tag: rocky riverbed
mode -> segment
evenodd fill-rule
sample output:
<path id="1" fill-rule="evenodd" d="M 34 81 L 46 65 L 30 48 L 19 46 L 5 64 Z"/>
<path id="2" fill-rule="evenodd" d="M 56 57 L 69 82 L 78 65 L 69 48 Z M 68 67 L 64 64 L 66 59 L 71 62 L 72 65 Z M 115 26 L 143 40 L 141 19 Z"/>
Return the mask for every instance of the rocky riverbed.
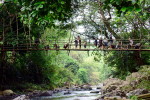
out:
<path id="1" fill-rule="evenodd" d="M 15 94 L 12 90 L 4 90 L 7 91 L 7 93 L 3 91 L 3 96 L 1 96 L 0 100 L 93 100 L 97 98 L 99 97 L 97 96 L 99 96 L 101 92 L 101 88 L 96 88 L 96 86 L 86 85 L 83 85 L 79 86 L 73 86 L 69 88 L 67 87 L 62 88 L 58 88 L 54 90 L 44 91 L 40 91 L 36 90 L 32 92 L 28 92 L 27 94 L 19 95 Z"/>
<path id="2" fill-rule="evenodd" d="M 132 73 L 131 75 L 127 76 L 125 80 L 121 80 L 116 78 L 110 78 L 106 80 L 102 83 L 97 86 L 94 87 L 90 85 L 85 85 L 68 87 L 60 88 L 58 88 L 54 90 L 44 91 L 40 91 L 36 90 L 31 92 L 29 92 L 23 95 L 18 95 L 16 94 L 11 90 L 0 91 L 0 100 L 130 100 L 128 99 L 132 96 L 137 96 L 143 94 L 148 94 L 145 96 L 150 97 L 150 72 L 150 67 L 145 67 L 147 68 L 144 68 L 138 72 Z M 150 100 L 149 97 L 148 99 L 144 99 L 146 100 Z"/>
<path id="3" fill-rule="evenodd" d="M 126 100 L 128 97 L 128 99 L 132 96 L 137 96 L 142 94 L 146 94 L 150 95 L 149 92 L 150 94 L 150 67 L 148 66 L 143 66 L 143 67 L 139 72 L 135 72 L 128 76 L 127 76 L 125 80 L 123 80 L 115 78 L 110 78 L 104 81 L 103 84 L 104 86 L 102 88 L 102 95 L 98 98 L 99 100 L 103 99 L 108 100 L 114 100 L 115 97 L 115 100 Z M 150 100 L 150 98 L 146 99 L 144 100 Z"/>

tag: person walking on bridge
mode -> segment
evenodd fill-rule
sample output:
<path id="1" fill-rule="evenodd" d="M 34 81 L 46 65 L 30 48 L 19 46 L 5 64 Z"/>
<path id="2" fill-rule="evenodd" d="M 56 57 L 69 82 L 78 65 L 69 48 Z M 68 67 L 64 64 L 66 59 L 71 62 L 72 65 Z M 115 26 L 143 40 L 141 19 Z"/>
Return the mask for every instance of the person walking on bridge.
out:
<path id="1" fill-rule="evenodd" d="M 130 37 L 129 39 L 129 42 L 128 49 L 133 47 L 133 41 Z"/>
<path id="2" fill-rule="evenodd" d="M 79 43 L 79 47 L 81 50 L 81 40 L 80 36 L 77 37 Z"/>
<path id="3" fill-rule="evenodd" d="M 78 41 L 76 37 L 74 43 L 75 41 L 75 47 L 77 50 L 78 45 Z"/>
<path id="4" fill-rule="evenodd" d="M 96 40 L 94 40 L 94 44 L 97 48 L 98 42 L 97 38 L 93 38 Z"/>
<path id="5" fill-rule="evenodd" d="M 98 45 L 98 48 L 101 48 L 103 45 L 103 41 L 101 37 L 100 37 Z"/>

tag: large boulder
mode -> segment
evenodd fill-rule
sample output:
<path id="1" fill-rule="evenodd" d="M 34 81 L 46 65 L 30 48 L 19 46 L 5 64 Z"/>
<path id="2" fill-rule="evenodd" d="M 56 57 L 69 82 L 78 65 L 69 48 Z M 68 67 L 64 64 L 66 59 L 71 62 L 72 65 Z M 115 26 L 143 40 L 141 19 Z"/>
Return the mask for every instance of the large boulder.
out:
<path id="1" fill-rule="evenodd" d="M 134 78 L 140 78 L 141 76 L 142 75 L 138 72 L 135 72 L 130 75 L 126 77 L 126 81 L 131 81 L 136 79 Z"/>
<path id="2" fill-rule="evenodd" d="M 65 92 L 64 91 L 64 95 L 67 95 L 72 93 L 69 91 Z"/>
<path id="3" fill-rule="evenodd" d="M 5 90 L 1 93 L 5 96 L 7 96 L 15 94 L 12 90 Z"/>
<path id="4" fill-rule="evenodd" d="M 89 92 L 91 93 L 99 93 L 101 91 L 96 90 L 94 91 Z"/>
<path id="5" fill-rule="evenodd" d="M 26 95 L 21 95 L 17 97 L 12 100 L 27 100 L 26 97 Z"/>
<path id="6" fill-rule="evenodd" d="M 0 91 L 0 96 L 3 95 L 3 91 Z"/>
<path id="7" fill-rule="evenodd" d="M 149 91 L 144 89 L 138 89 L 131 91 L 125 95 L 129 96 L 128 97 L 135 95 L 137 95 L 149 93 Z"/>
<path id="8" fill-rule="evenodd" d="M 61 88 L 57 88 L 53 90 L 53 94 L 54 93 L 62 92 L 62 89 Z"/>
<path id="9" fill-rule="evenodd" d="M 108 85 L 110 86 L 106 87 L 106 92 L 111 92 L 116 89 L 117 89 L 118 86 L 116 85 Z"/>
<path id="10" fill-rule="evenodd" d="M 40 96 L 52 96 L 53 92 L 54 91 L 48 91 L 41 93 Z"/>
<path id="11" fill-rule="evenodd" d="M 126 93 L 125 92 L 118 89 L 117 89 L 113 91 L 112 90 L 112 94 L 115 96 L 126 97 Z"/>
<path id="12" fill-rule="evenodd" d="M 97 87 L 96 89 L 101 89 L 101 87 Z"/>
<path id="13" fill-rule="evenodd" d="M 100 98 L 100 100 L 106 98 L 104 97 L 109 97 L 113 96 L 113 93 L 112 92 L 108 93 L 104 93 L 106 94 L 101 93 L 103 94 L 95 100 L 99 100 Z"/>
<path id="14" fill-rule="evenodd" d="M 116 78 L 110 78 L 106 80 L 105 80 L 103 84 L 105 85 L 102 87 L 102 90 L 104 93 L 113 91 L 114 90 L 118 88 L 120 88 L 118 87 L 122 85 L 124 81 Z"/>
<path id="15" fill-rule="evenodd" d="M 84 85 L 80 88 L 82 89 L 87 90 L 92 90 L 92 87 L 89 85 Z"/>
<path id="16" fill-rule="evenodd" d="M 106 80 L 103 82 L 104 87 L 105 86 L 112 85 L 121 85 L 123 82 L 124 81 L 116 78 L 110 78 Z"/>
<path id="17" fill-rule="evenodd" d="M 82 91 L 84 90 L 79 87 L 75 87 L 77 88 L 72 88 L 73 91 Z"/>

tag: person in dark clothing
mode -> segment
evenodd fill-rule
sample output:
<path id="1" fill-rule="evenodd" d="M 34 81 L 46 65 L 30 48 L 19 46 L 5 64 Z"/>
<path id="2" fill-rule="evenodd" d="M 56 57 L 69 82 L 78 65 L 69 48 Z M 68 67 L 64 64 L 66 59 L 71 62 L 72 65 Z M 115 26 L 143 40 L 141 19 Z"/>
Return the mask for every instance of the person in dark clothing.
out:
<path id="1" fill-rule="evenodd" d="M 103 48 L 106 49 L 107 49 L 108 45 L 108 40 L 109 39 L 105 38 L 103 40 Z"/>
<path id="2" fill-rule="evenodd" d="M 113 43 L 112 35 L 109 36 L 109 42 L 111 46 Z"/>
<path id="3" fill-rule="evenodd" d="M 44 48 L 47 50 L 48 49 L 50 49 L 49 46 L 50 45 L 46 45 Z"/>
<path id="4" fill-rule="evenodd" d="M 68 43 L 64 45 L 64 49 L 65 49 L 69 48 L 69 43 Z"/>
<path id="5" fill-rule="evenodd" d="M 98 43 L 97 38 L 95 38 L 94 43 L 94 44 L 97 48 Z"/>
<path id="6" fill-rule="evenodd" d="M 47 52 L 49 48 L 50 49 L 49 45 L 47 45 L 44 47 Z"/>
<path id="7" fill-rule="evenodd" d="M 81 39 L 79 35 L 77 38 L 78 39 L 80 50 L 81 48 Z"/>
<path id="8" fill-rule="evenodd" d="M 40 42 L 39 38 L 36 38 L 35 41 L 36 44 L 40 43 Z"/>
<path id="9" fill-rule="evenodd" d="M 103 45 L 103 41 L 101 37 L 99 40 L 98 48 L 102 47 Z"/>
<path id="10" fill-rule="evenodd" d="M 59 45 L 55 44 L 53 45 L 54 49 L 59 49 L 61 47 Z"/>
<path id="11" fill-rule="evenodd" d="M 74 43 L 75 41 L 75 48 L 79 47 L 78 46 L 78 41 L 76 37 Z"/>
<path id="12" fill-rule="evenodd" d="M 120 41 L 116 46 L 116 49 L 122 49 L 122 45 Z"/>
<path id="13" fill-rule="evenodd" d="M 37 49 L 40 42 L 40 40 L 41 39 L 37 38 L 35 40 L 35 45 L 36 49 Z"/>
<path id="14" fill-rule="evenodd" d="M 141 47 L 141 43 L 137 43 L 136 45 L 135 43 L 135 49 L 140 49 Z"/>

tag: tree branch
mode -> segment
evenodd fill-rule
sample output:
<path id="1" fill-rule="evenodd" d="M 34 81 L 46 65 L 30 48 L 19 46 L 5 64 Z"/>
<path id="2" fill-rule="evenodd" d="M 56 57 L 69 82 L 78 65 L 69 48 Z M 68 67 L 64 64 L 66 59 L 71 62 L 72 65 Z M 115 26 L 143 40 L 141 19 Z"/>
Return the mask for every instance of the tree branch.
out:
<path id="1" fill-rule="evenodd" d="M 110 26 L 110 24 L 108 20 L 109 19 L 106 19 L 105 15 L 104 17 L 104 12 L 101 7 L 102 5 L 101 1 L 100 3 L 99 1 L 99 13 L 101 14 L 102 18 L 104 24 L 108 30 L 116 39 L 120 39 L 120 38 L 114 31 Z"/>

